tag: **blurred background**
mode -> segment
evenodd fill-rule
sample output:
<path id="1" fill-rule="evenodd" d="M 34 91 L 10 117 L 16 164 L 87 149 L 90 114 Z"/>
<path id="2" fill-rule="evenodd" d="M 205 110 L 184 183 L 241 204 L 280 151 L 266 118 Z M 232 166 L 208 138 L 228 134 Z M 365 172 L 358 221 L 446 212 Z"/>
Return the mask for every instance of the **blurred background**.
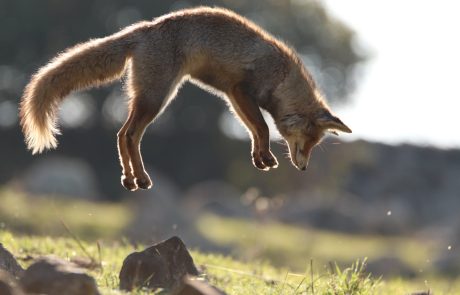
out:
<path id="1" fill-rule="evenodd" d="M 84 240 L 126 240 L 137 243 L 150 243 L 175 235 L 181 236 L 190 247 L 207 251 L 216 251 L 244 259 L 266 260 L 275 265 L 302 272 L 312 258 L 319 266 L 332 261 L 347 265 L 358 258 L 369 257 L 369 271 L 377 275 L 401 275 L 416 279 L 439 274 L 455 277 L 460 271 L 460 221 L 458 213 L 460 206 L 460 135 L 457 131 L 459 102 L 458 77 L 460 44 L 457 30 L 460 25 L 455 1 L 399 1 L 331 0 L 201 1 L 41 0 L 0 0 L 0 227 L 18 233 L 48 235 L 66 235 L 62 222 Z M 17 116 L 18 101 L 31 74 L 65 48 L 92 38 L 103 37 L 139 20 L 151 19 L 174 10 L 198 5 L 214 5 L 229 8 L 249 18 L 296 49 L 336 112 L 354 131 L 353 135 L 326 139 L 314 152 L 307 172 L 299 172 L 288 162 L 287 149 L 273 130 L 272 148 L 280 162 L 280 168 L 262 173 L 251 165 L 249 136 L 227 109 L 225 102 L 190 84 L 185 85 L 174 102 L 148 130 L 142 144 L 144 161 L 154 182 L 153 190 L 130 193 L 120 185 L 121 170 L 116 151 L 116 133 L 127 115 L 122 83 L 72 94 L 62 103 L 60 123 L 63 135 L 59 137 L 59 148 L 34 157 L 26 149 Z"/>

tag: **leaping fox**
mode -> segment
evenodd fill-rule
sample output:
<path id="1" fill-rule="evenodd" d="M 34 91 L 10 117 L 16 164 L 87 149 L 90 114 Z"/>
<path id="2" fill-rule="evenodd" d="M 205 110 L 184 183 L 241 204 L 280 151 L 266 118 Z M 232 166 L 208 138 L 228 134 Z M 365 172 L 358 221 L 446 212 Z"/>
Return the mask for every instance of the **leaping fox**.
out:
<path id="1" fill-rule="evenodd" d="M 326 131 L 352 132 L 340 119 L 333 115 L 307 70 L 294 50 L 272 36 L 251 21 L 231 11 L 220 8 L 199 7 L 174 12 L 155 19 L 134 24 L 108 37 L 91 40 L 66 50 L 33 75 L 23 94 L 20 109 L 20 120 L 28 147 L 34 154 L 57 146 L 55 135 L 59 132 L 56 122 L 58 104 L 72 91 L 99 85 L 118 79 L 127 72 L 127 93 L 130 99 L 128 118 L 118 133 L 118 149 L 122 170 L 122 184 L 127 190 L 148 189 L 153 185 L 144 167 L 140 151 L 140 142 L 146 128 L 168 105 L 175 96 L 178 88 L 183 82 L 188 80 L 211 92 L 220 94 L 227 99 L 231 108 L 247 129 L 252 139 L 252 161 L 257 168 L 264 170 L 277 167 L 277 160 L 270 151 L 269 130 L 261 112 L 260 107 L 271 114 L 280 133 L 287 143 L 292 164 L 300 170 L 305 170 L 313 147 L 318 144 Z"/>

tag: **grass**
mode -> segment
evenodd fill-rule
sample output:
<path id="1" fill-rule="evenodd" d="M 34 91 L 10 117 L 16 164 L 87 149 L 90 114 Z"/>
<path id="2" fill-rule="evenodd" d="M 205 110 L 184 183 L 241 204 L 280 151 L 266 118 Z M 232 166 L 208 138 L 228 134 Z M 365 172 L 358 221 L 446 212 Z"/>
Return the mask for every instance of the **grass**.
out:
<path id="1" fill-rule="evenodd" d="M 302 270 L 308 258 L 314 258 L 317 263 L 328 266 L 329 261 L 338 262 L 342 265 L 348 265 L 359 259 L 367 258 L 373 260 L 387 256 L 396 257 L 414 269 L 430 273 L 432 265 L 426 262 L 439 255 L 439 251 L 444 251 L 447 247 L 443 248 L 437 241 L 420 240 L 412 237 L 367 235 L 353 235 L 310 228 L 300 227 L 273 222 L 260 223 L 249 220 L 229 218 L 209 214 L 201 217 L 196 224 L 198 231 L 209 240 L 219 245 L 232 248 L 239 257 L 250 259 L 268 259 L 277 266 L 288 265 L 296 270 Z"/>
<path id="2" fill-rule="evenodd" d="M 191 252 L 195 262 L 203 272 L 203 277 L 229 294 L 270 294 L 277 295 L 292 294 L 335 295 L 406 294 L 418 290 L 433 290 L 435 294 L 460 294 L 460 279 L 442 277 L 430 271 L 427 259 L 435 256 L 446 247 L 438 242 L 417 240 L 411 237 L 390 237 L 344 234 L 271 222 L 226 218 L 213 215 L 202 215 L 195 223 L 196 230 L 209 241 L 226 249 L 234 249 L 231 257 L 213 253 L 206 253 L 196 250 Z M 20 192 L 4 189 L 0 193 L 0 242 L 16 256 L 25 268 L 31 263 L 32 259 L 43 255 L 53 255 L 69 260 L 85 261 L 92 260 L 100 264 L 102 268 L 88 269 L 89 273 L 95 277 L 102 294 L 125 294 L 118 290 L 118 274 L 124 258 L 133 251 L 143 249 L 142 245 L 136 247 L 122 238 L 124 230 L 131 222 L 134 214 L 126 204 L 100 203 L 62 199 L 54 199 L 26 196 Z M 425 269 L 415 279 L 399 278 L 385 278 L 379 279 L 369 276 L 362 271 L 363 259 L 376 259 L 390 253 L 400 258 L 415 269 Z M 144 290 L 138 290 L 133 294 L 149 294 Z M 64 220 L 70 231 L 66 230 L 60 220 Z"/>
<path id="3" fill-rule="evenodd" d="M 215 285 L 221 288 L 230 294 L 365 294 L 374 294 L 379 282 L 361 273 L 362 263 L 357 263 L 350 268 L 344 270 L 336 269 L 332 272 L 321 276 L 315 273 L 294 274 L 282 269 L 276 269 L 268 264 L 259 262 L 250 264 L 239 262 L 231 258 L 220 255 L 202 253 L 192 250 L 192 255 L 197 265 L 203 270 L 205 278 Z M 0 239 L 5 247 L 11 251 L 20 259 L 20 263 L 25 267 L 31 262 L 30 257 L 37 257 L 43 255 L 54 255 L 69 260 L 80 260 L 88 255 L 95 259 L 100 259 L 101 269 L 88 270 L 96 279 L 99 287 L 103 294 L 122 294 L 118 289 L 118 275 L 123 259 L 131 252 L 135 250 L 132 246 L 124 243 L 112 243 L 99 246 L 95 243 L 78 242 L 74 239 L 68 238 L 25 236 L 18 236 L 6 231 L 0 231 Z M 133 294 L 146 294 L 146 290 L 138 290 Z M 83 249 L 78 245 L 82 243 Z"/>
<path id="4" fill-rule="evenodd" d="M 118 236 L 123 229 L 128 225 L 132 218 L 132 214 L 128 207 L 120 203 L 95 202 L 58 197 L 51 198 L 44 196 L 28 196 L 19 191 L 6 189 L 0 190 L 0 228 L 6 229 L 16 232 L 40 234 L 41 235 L 62 235 L 66 233 L 61 221 L 64 221 L 72 230 L 76 234 L 87 239 L 92 240 L 102 238 L 110 238 Z"/>
<path id="5" fill-rule="evenodd" d="M 332 261 L 337 262 L 342 266 L 349 265 L 358 259 L 367 258 L 371 261 L 387 256 L 396 257 L 415 270 L 431 271 L 431 264 L 426 261 L 434 261 L 439 254 L 447 249 L 447 245 L 442 245 L 435 241 L 425 240 L 421 241 L 412 237 L 395 237 L 372 235 L 357 235 L 326 231 L 312 228 L 300 227 L 273 222 L 258 222 L 251 220 L 228 218 L 208 214 L 198 217 L 194 226 L 200 235 L 212 243 L 226 249 L 233 249 L 232 255 L 243 260 L 268 260 L 277 267 L 288 266 L 296 271 L 303 271 L 306 263 L 312 258 L 322 267 Z M 127 204 L 119 203 L 95 202 L 65 198 L 51 198 L 44 196 L 28 196 L 18 191 L 3 188 L 0 192 L 0 228 L 14 232 L 39 235 L 59 236 L 68 235 L 61 222 L 64 222 L 77 236 L 89 241 L 100 239 L 110 240 L 120 238 L 132 221 L 135 214 Z"/>
<path id="6" fill-rule="evenodd" d="M 372 278 L 363 271 L 364 263 L 359 261 L 346 268 L 341 268 L 333 264 L 326 270 L 317 267 L 314 261 L 305 265 L 305 271 L 301 273 L 294 273 L 284 268 L 276 268 L 267 263 L 256 261 L 244 263 L 227 256 L 196 251 L 192 251 L 192 255 L 198 267 L 202 270 L 204 278 L 214 285 L 224 290 L 229 294 L 241 295 L 252 294 L 284 294 L 365 295 L 407 294 L 411 291 L 423 289 L 437 290 L 436 294 L 457 294 L 460 289 L 460 281 L 448 281 L 441 278 L 434 278 L 429 281 L 410 281 L 399 279 L 387 281 Z M 92 258 L 101 264 L 102 268 L 88 269 L 89 273 L 94 276 L 102 294 L 126 294 L 118 290 L 118 274 L 124 258 L 133 251 L 140 250 L 125 242 L 84 242 L 68 237 L 52 237 L 26 236 L 16 235 L 7 231 L 0 231 L 0 240 L 19 260 L 24 267 L 31 263 L 32 259 L 42 255 L 54 255 L 67 260 L 82 261 L 82 258 Z M 137 290 L 131 294 L 150 294 L 145 290 Z"/>

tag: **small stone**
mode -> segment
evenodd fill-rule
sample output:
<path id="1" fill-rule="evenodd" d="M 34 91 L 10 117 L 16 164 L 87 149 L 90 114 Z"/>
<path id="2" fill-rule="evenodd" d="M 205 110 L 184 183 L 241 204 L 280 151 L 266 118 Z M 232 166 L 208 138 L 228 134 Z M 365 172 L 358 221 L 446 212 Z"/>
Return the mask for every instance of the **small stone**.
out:
<path id="1" fill-rule="evenodd" d="M 4 270 L 9 273 L 15 277 L 19 277 L 23 272 L 24 271 L 23 269 L 18 263 L 14 257 L 8 250 L 4 248 L 2 244 L 0 242 L 0 270 Z"/>
<path id="2" fill-rule="evenodd" d="M 182 280 L 185 275 L 198 275 L 198 271 L 185 245 L 179 237 L 173 237 L 169 239 L 154 245 L 140 252 L 135 252 L 127 256 L 124 261 L 119 275 L 120 283 L 120 289 L 129 291 L 136 287 L 146 287 L 152 289 L 162 288 L 167 289 L 172 289 L 181 284 Z"/>
<path id="3" fill-rule="evenodd" d="M 224 295 L 227 294 L 213 286 L 211 286 L 205 282 L 194 277 L 186 276 L 183 280 L 181 285 L 174 290 L 171 294 L 174 295 Z"/>
<path id="4" fill-rule="evenodd" d="M 73 264 L 53 257 L 43 257 L 34 263 L 26 270 L 21 278 L 20 283 L 24 290 L 29 293 L 35 293 L 51 295 L 59 295 L 63 294 L 70 295 L 98 295 L 99 294 L 94 278 L 83 272 L 84 271 Z"/>
<path id="5" fill-rule="evenodd" d="M 21 295 L 25 294 L 23 292 L 18 285 L 16 279 L 9 273 L 3 270 L 0 270 L 0 294 L 3 295 Z"/>

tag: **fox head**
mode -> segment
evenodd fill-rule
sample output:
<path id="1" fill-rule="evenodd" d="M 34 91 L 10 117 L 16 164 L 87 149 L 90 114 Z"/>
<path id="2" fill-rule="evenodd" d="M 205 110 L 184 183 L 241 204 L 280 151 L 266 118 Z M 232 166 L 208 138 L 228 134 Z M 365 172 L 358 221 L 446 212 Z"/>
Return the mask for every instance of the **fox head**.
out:
<path id="1" fill-rule="evenodd" d="M 291 161 L 295 167 L 301 170 L 305 170 L 308 164 L 312 150 L 322 139 L 326 132 L 329 132 L 337 135 L 337 131 L 348 133 L 353 131 L 348 127 L 337 117 L 331 114 L 330 110 L 323 108 L 312 114 L 307 115 L 297 113 L 285 115 L 278 123 L 278 128 L 288 145 Z"/>
<path id="2" fill-rule="evenodd" d="M 288 144 L 291 162 L 298 170 L 305 170 L 308 164 L 312 150 L 322 139 L 327 132 L 330 132 L 337 135 L 337 131 L 348 133 L 352 132 L 350 128 L 343 123 L 337 116 L 333 115 L 311 75 L 305 67 L 298 56 L 292 55 L 293 58 L 290 65 L 290 69 L 287 73 L 282 82 L 278 84 L 273 93 L 275 107 L 273 108 L 272 115 L 280 133 Z"/>

